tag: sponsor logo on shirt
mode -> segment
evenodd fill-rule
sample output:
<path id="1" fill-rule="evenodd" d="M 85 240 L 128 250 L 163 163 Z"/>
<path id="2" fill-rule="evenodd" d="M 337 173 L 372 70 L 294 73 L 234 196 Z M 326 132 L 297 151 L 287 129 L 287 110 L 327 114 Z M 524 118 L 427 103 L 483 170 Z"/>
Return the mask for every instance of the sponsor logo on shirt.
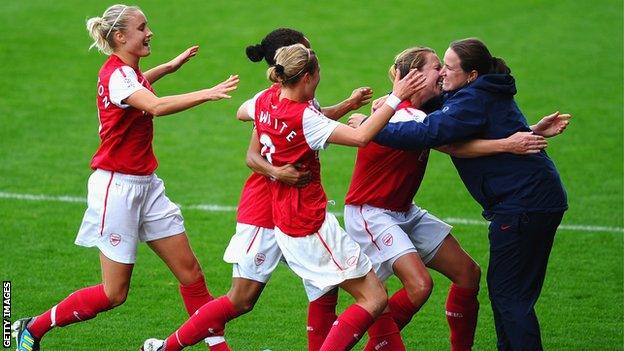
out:
<path id="1" fill-rule="evenodd" d="M 125 84 L 128 89 L 136 87 L 135 86 L 134 81 L 132 80 L 128 77 L 124 77 L 124 79 L 123 79 Z"/>

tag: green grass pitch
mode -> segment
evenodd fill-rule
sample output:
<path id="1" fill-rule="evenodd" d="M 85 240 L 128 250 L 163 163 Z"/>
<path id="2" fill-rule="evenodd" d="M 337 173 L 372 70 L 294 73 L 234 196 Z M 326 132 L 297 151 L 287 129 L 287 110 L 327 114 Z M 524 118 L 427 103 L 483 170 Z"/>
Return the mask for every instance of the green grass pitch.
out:
<path id="1" fill-rule="evenodd" d="M 575 1 L 345 1 L 139 1 L 154 32 L 152 55 L 142 60 L 143 70 L 169 59 L 194 43 L 201 46 L 198 56 L 172 76 L 165 77 L 154 86 L 158 94 L 167 95 L 209 87 L 236 72 L 242 80 L 231 100 L 212 103 L 155 121 L 155 149 L 169 197 L 183 205 L 209 204 L 236 206 L 242 185 L 249 172 L 243 161 L 251 126 L 234 120 L 237 106 L 267 84 L 264 64 L 251 64 L 244 55 L 244 46 L 257 43 L 268 31 L 284 25 L 302 30 L 311 41 L 323 68 L 317 98 L 324 106 L 339 102 L 358 86 L 370 85 L 379 97 L 391 88 L 385 73 L 395 54 L 407 47 L 418 45 L 433 47 L 441 56 L 450 41 L 471 36 L 482 38 L 496 56 L 506 58 L 518 83 L 517 102 L 531 123 L 557 109 L 575 114 L 565 135 L 551 140 L 548 149 L 560 172 L 568 192 L 570 207 L 563 221 L 571 229 L 561 229 L 556 238 L 541 299 L 537 306 L 546 350 L 624 350 L 623 132 L 623 5 L 621 0 Z M 97 72 L 105 57 L 87 49 L 90 43 L 84 24 L 88 17 L 100 15 L 108 4 L 100 1 L 2 1 L 0 12 L 0 193 L 85 197 L 89 161 L 98 144 L 95 92 Z M 40 313 L 76 289 L 101 281 L 96 251 L 72 245 L 86 205 L 79 202 L 21 200 L 0 195 L 0 276 L 12 282 L 12 319 Z M 140 247 L 129 298 L 125 304 L 92 320 L 53 331 L 43 340 L 43 350 L 136 350 L 146 337 L 164 337 L 186 319 L 174 277 L 144 244 Z M 299 280 L 287 268 L 279 267 L 253 312 L 227 325 L 227 339 L 235 350 L 305 350 L 306 299 Z M 210 289 L 217 296 L 228 291 L 232 268 L 220 259 L 235 227 L 235 213 L 183 209 L 191 243 L 204 269 Z M 480 219 L 480 210 L 466 192 L 447 156 L 434 153 L 416 202 L 440 217 Z M 408 350 L 449 350 L 444 308 L 448 280 L 433 272 L 435 284 L 433 295 L 403 333 Z M 333 146 L 323 153 L 323 182 L 329 198 L 337 201 L 332 211 L 341 212 L 353 164 L 355 149 Z M 457 224 L 452 232 L 485 270 L 489 256 L 485 226 Z M 484 279 L 479 297 L 481 306 L 474 350 L 495 350 L 495 333 Z M 352 300 L 343 293 L 339 309 L 344 309 Z M 389 281 L 390 291 L 399 287 L 396 280 Z"/>

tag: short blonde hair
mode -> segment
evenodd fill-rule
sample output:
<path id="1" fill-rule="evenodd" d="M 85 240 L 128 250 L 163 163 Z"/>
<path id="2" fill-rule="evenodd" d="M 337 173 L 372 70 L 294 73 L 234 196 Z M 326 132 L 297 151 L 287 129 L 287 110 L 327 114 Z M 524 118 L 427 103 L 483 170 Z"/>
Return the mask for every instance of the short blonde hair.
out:
<path id="1" fill-rule="evenodd" d="M 269 80 L 285 85 L 292 85 L 298 82 L 301 77 L 306 73 L 314 73 L 318 67 L 318 61 L 314 52 L 301 44 L 292 45 L 280 48 L 276 51 L 275 60 L 275 65 L 271 66 L 267 71 L 267 76 Z"/>
<path id="2" fill-rule="evenodd" d="M 405 75 L 412 69 L 422 69 L 426 62 L 426 58 L 428 53 L 437 54 L 433 49 L 426 47 L 413 47 L 404 50 L 395 57 L 394 62 L 389 68 L 389 72 L 388 72 L 390 80 L 394 81 L 395 76 L 395 72 L 398 67 L 401 73 L 401 79 Z"/>
<path id="3" fill-rule="evenodd" d="M 102 17 L 93 17 L 88 19 L 86 23 L 86 27 L 89 34 L 94 41 L 89 48 L 90 49 L 96 46 L 99 51 L 107 55 L 112 54 L 115 45 L 114 43 L 112 34 L 117 31 L 121 31 L 124 32 L 127 28 L 127 22 L 129 17 L 134 13 L 141 10 L 136 6 L 129 6 L 121 4 L 117 4 L 111 6 L 104 11 Z"/>

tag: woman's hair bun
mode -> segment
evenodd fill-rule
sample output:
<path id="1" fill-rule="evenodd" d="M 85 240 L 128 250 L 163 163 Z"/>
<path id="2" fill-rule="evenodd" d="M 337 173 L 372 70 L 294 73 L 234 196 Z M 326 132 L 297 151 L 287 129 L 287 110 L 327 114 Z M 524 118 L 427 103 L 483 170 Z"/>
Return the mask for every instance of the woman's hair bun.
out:
<path id="1" fill-rule="evenodd" d="M 248 46 L 246 49 L 246 54 L 249 59 L 253 62 L 257 62 L 261 61 L 264 57 L 264 52 L 262 44 L 258 44 L 256 45 Z"/>

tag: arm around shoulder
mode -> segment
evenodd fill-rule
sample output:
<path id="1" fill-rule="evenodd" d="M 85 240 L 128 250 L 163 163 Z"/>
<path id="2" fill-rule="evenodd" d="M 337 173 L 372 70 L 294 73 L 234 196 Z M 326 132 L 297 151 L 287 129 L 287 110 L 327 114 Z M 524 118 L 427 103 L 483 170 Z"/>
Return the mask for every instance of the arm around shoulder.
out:
<path id="1" fill-rule="evenodd" d="M 473 158 L 487 156 L 502 153 L 510 153 L 520 155 L 539 153 L 542 149 L 546 148 L 548 144 L 544 137 L 536 135 L 531 132 L 518 132 L 506 138 L 490 140 L 482 139 L 478 139 L 458 142 L 437 147 L 436 150 L 443 152 L 458 158 Z"/>
<path id="2" fill-rule="evenodd" d="M 254 128 L 247 153 L 246 160 L 246 165 L 256 173 L 272 178 L 289 185 L 299 187 L 307 186 L 311 179 L 311 171 L 301 170 L 290 164 L 287 164 L 283 166 L 274 166 L 261 155 L 261 150 L 262 146 L 259 141 L 257 132 Z"/>

